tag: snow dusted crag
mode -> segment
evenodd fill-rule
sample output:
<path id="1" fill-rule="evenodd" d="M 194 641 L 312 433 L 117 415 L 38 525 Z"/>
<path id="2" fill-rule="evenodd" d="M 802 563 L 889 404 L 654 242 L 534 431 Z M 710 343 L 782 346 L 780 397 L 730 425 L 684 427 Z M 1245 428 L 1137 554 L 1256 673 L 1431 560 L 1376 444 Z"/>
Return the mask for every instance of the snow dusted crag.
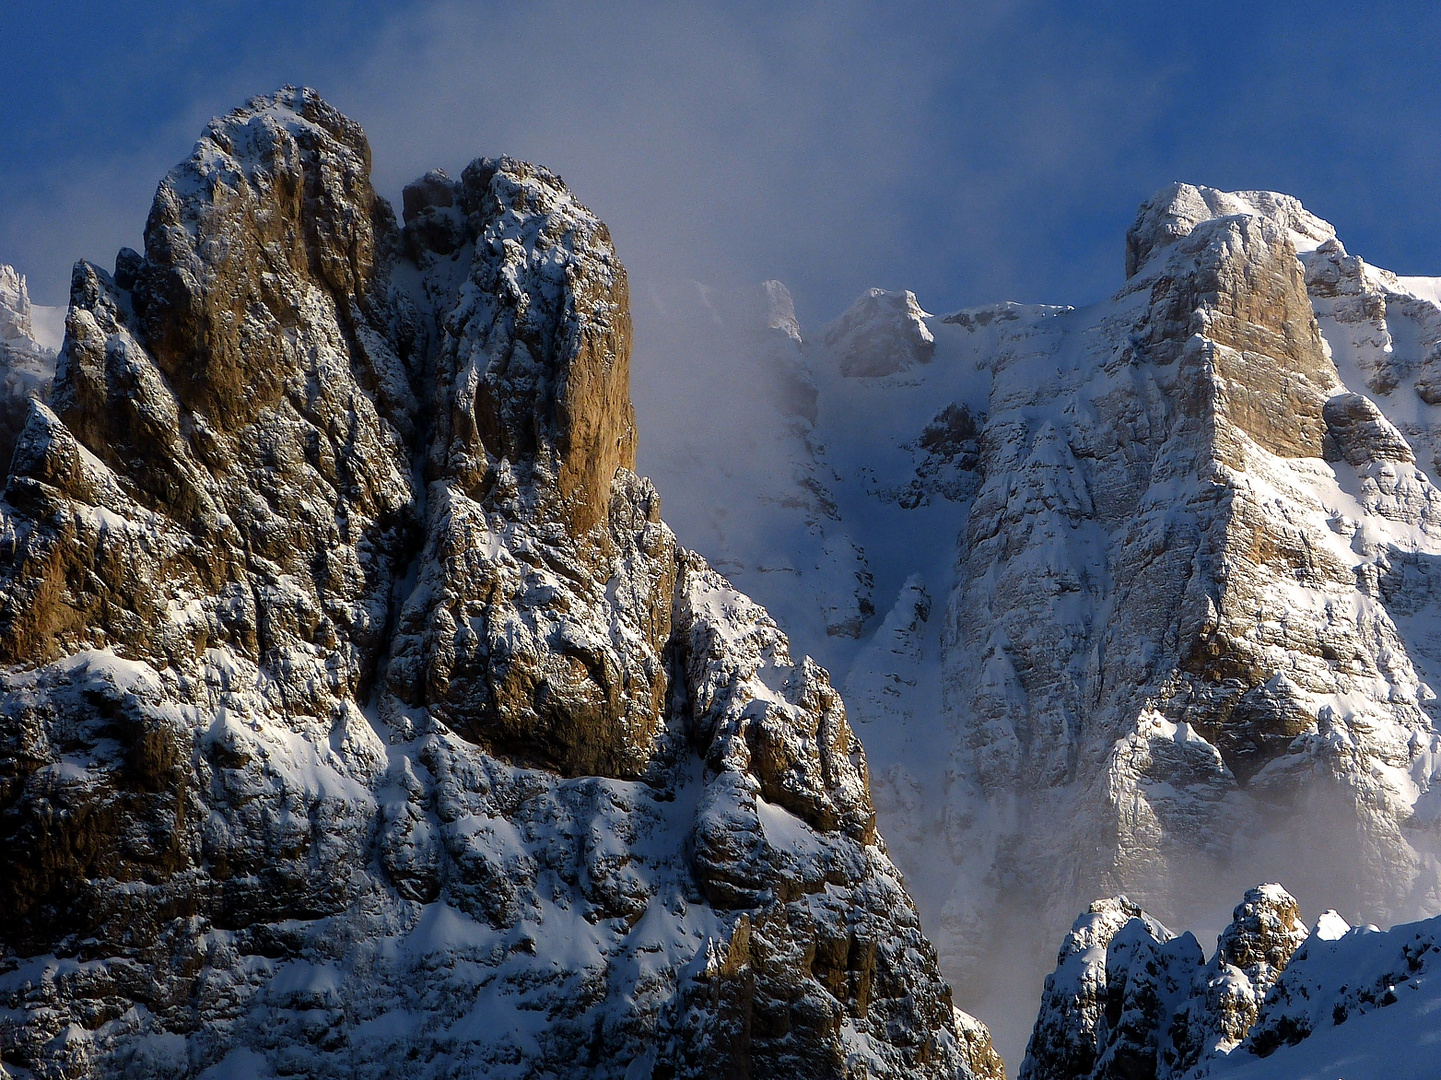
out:
<path id="1" fill-rule="evenodd" d="M 59 343 L 54 324 L 58 310 L 36 306 L 31 303 L 25 278 L 9 266 L 0 263 L 0 459 L 8 461 L 20 429 L 24 426 L 31 398 L 46 399 L 54 376 L 55 356 Z"/>
<path id="2" fill-rule="evenodd" d="M 792 478 L 762 512 L 791 528 L 694 530 L 704 551 L 722 550 L 732 579 L 762 600 L 833 673 L 871 755 L 880 821 L 967 1007 L 1033 976 L 1074 912 L 1093 896 L 1123 893 L 1171 921 L 1211 924 L 1252 881 L 1285 879 L 1305 903 L 1390 922 L 1440 911 L 1437 676 L 1441 676 L 1441 611 L 1434 573 L 1441 550 L 1441 290 L 1436 279 L 1400 278 L 1348 255 L 1332 229 L 1289 196 L 1172 185 L 1145 203 L 1126 239 L 1126 281 L 1111 299 L 1080 309 L 1004 303 L 929 316 L 912 295 L 871 290 L 832 326 L 803 337 L 795 352 L 816 392 L 813 419 L 794 420 L 762 475 L 770 486 Z M 865 582 L 855 621 L 817 627 L 812 598 L 853 594 Z M 678 523 L 698 518 L 665 467 L 658 470 Z M 997 1020 L 1030 1009 L 1030 988 L 989 1003 Z M 721 488 L 712 517 L 733 523 L 732 488 Z M 773 574 L 783 535 L 795 574 Z"/>
<path id="3" fill-rule="evenodd" d="M 824 669 L 796 658 L 769 615 L 675 542 L 650 483 L 635 474 L 627 282 L 606 229 L 549 171 L 507 158 L 475 160 L 456 181 L 435 171 L 406 189 L 403 228 L 371 187 L 365 135 L 311 92 L 288 89 L 212 122 L 190 158 L 162 180 L 145 232 L 145 254 L 122 250 L 113 273 L 78 263 L 52 396 L 26 405 L 0 512 L 0 1074 L 17 1076 L 684 1077 L 1001 1076 L 984 1028 L 955 1010 L 913 906 L 877 837 L 865 756 Z"/>
<path id="4" fill-rule="evenodd" d="M 1436 910 L 1440 875 L 1432 852 L 1437 742 L 1432 669 L 1438 655 L 1426 567 L 1441 551 L 1441 495 L 1384 409 L 1344 383 L 1314 314 L 1307 283 L 1335 249 L 1331 229 L 1284 195 L 1223 193 L 1175 185 L 1144 206 L 1127 240 L 1128 281 L 1111 303 L 1049 319 L 1049 349 L 1023 337 L 994 355 L 982 485 L 971 507 L 946 629 L 945 688 L 960 737 L 958 768 L 998 818 L 1025 792 L 1031 805 L 997 833 L 997 856 L 1057 899 L 1081 883 L 1189 914 L 1208 901 L 1196 879 L 1227 882 L 1257 864 L 1351 909 L 1395 916 Z"/>
<path id="5" fill-rule="evenodd" d="M 1426 1037 L 1435 1027 L 1428 1015 L 1440 1006 L 1441 918 L 1382 931 L 1373 926 L 1352 927 L 1334 911 L 1326 911 L 1307 932 L 1294 899 L 1280 885 L 1266 884 L 1247 891 L 1208 962 L 1193 934 L 1176 935 L 1124 896 L 1097 901 L 1076 922 L 1058 954 L 1056 972 L 1047 978 L 1040 1013 L 1019 1074 L 1021 1080 L 1096 1080 L 1137 1077 L 1167 1080 L 1244 1077 L 1260 1080 L 1342 1075 L 1364 1080 L 1435 1073 L 1435 1047 Z"/>

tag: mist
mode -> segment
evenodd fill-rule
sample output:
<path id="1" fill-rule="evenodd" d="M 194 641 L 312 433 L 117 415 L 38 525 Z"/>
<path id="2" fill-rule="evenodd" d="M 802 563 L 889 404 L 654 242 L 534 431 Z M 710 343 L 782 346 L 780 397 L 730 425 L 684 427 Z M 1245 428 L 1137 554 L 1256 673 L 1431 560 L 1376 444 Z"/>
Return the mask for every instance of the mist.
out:
<path id="1" fill-rule="evenodd" d="M 1371 261 L 1405 273 L 1441 270 L 1429 259 L 1441 231 L 1433 178 L 1441 162 L 1441 107 L 1427 83 L 1440 24 L 1388 11 L 1349 15 L 1286 4 L 1187 14 L 1123 4 L 1102 17 L 1078 15 L 1062 4 L 994 0 L 946 7 L 856 2 L 768 5 L 461 4 L 257 5 L 249 15 L 227 4 L 169 23 L 181 5 L 163 4 L 145 20 L 41 32 L 59 6 L 0 15 L 0 50 L 10 115 L 0 126 L 0 256 L 27 274 L 37 303 L 63 305 L 75 257 L 110 266 L 120 245 L 137 246 L 156 180 L 188 151 L 207 118 L 286 82 L 312 85 L 369 133 L 377 188 L 398 205 L 403 184 L 437 165 L 455 176 L 474 156 L 510 154 L 552 167 L 609 226 L 628 271 L 635 332 L 632 386 L 640 433 L 639 470 L 654 477 L 678 538 L 729 571 L 728 553 L 786 526 L 766 500 L 793 432 L 774 405 L 748 297 L 767 278 L 786 283 L 807 340 L 868 286 L 913 290 L 931 312 L 1002 300 L 1078 304 L 1102 298 L 1121 282 L 1124 234 L 1139 202 L 1170 179 L 1295 193 Z M 1308 921 L 1332 906 L 1354 921 L 1433 913 L 1431 897 L 1392 910 L 1366 892 L 1367 869 L 1348 858 L 1346 828 L 1316 810 L 1308 837 L 1284 830 L 1256 838 L 1247 855 L 1223 864 L 1176 865 L 1146 902 L 1175 930 L 1192 929 L 1208 944 L 1248 885 L 1277 879 L 1300 898 Z M 999 973 L 990 987 L 957 986 L 957 1001 L 989 1023 L 1013 1071 L 1057 945 L 1057 910 L 1084 910 L 1076 897 L 1017 898 L 1001 924 L 979 928 L 981 964 Z M 922 863 L 919 850 L 897 843 L 892 853 L 912 884 L 928 932 L 943 925 L 952 868 Z M 856 643 L 826 635 L 820 620 L 782 627 L 841 676 L 855 658 Z M 754 577 L 758 601 L 794 585 L 783 569 Z"/>

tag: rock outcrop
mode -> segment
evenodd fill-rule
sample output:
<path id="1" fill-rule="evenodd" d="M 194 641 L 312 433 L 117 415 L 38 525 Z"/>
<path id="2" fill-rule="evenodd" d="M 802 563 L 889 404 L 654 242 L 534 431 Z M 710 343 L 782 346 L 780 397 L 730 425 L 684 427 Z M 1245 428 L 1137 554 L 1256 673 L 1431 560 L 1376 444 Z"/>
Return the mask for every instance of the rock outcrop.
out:
<path id="1" fill-rule="evenodd" d="M 1176 935 L 1124 896 L 1097 901 L 1076 922 L 1059 951 L 1056 972 L 1047 978 L 1040 1011 L 1019 1075 L 1020 1080 L 1112 1080 L 1141 1077 L 1163 1080 L 1204 1075 L 1214 1061 L 1241 1046 L 1257 1021 L 1264 1000 L 1307 935 L 1294 899 L 1278 885 L 1266 884 L 1249 890 L 1219 937 L 1216 952 L 1208 963 L 1192 934 Z"/>
<path id="2" fill-rule="evenodd" d="M 8 463 L 20 430 L 28 414 L 30 399 L 47 399 L 54 373 L 55 351 L 40 341 L 43 332 L 35 326 L 35 309 L 31 302 L 25 278 L 8 265 L 0 264 L 0 462 Z"/>
<path id="3" fill-rule="evenodd" d="M 742 482 L 707 489 L 707 512 L 722 520 L 727 572 L 771 609 L 836 677 L 871 756 L 880 821 L 961 994 L 992 994 L 998 1024 L 1018 1007 L 1006 986 L 1042 974 L 1053 942 L 1090 896 L 1121 894 L 1179 924 L 1213 920 L 1254 880 L 1286 880 L 1305 903 L 1338 905 L 1353 919 L 1410 919 L 1438 912 L 1437 763 L 1441 742 L 1436 561 L 1441 555 L 1441 375 L 1441 290 L 1436 279 L 1400 278 L 1346 253 L 1332 228 L 1288 196 L 1170 185 L 1144 204 L 1125 240 L 1126 280 L 1112 297 L 1082 309 L 1000 303 L 929 316 L 895 294 L 869 293 L 832 327 L 803 336 L 800 354 L 817 389 L 816 419 L 754 466 L 770 488 L 793 476 L 790 502 L 775 494 L 759 528 Z M 812 617 L 815 596 L 842 594 L 864 574 L 872 609 L 835 636 Z M 679 487 L 671 511 L 687 522 L 696 516 Z M 671 460 L 703 460 L 717 451 L 701 446 Z"/>
<path id="4" fill-rule="evenodd" d="M 955 1009 L 910 900 L 876 833 L 865 754 L 822 667 L 792 654 L 767 613 L 675 542 L 653 486 L 635 474 L 627 281 L 606 229 L 549 171 L 508 158 L 475 160 L 456 182 L 435 171 L 405 190 L 403 223 L 371 187 L 365 135 L 311 91 L 287 89 L 212 122 L 191 156 L 160 183 L 141 253 L 121 251 L 113 272 L 78 263 L 51 404 L 29 402 L 0 507 L 0 967 L 0 1073 L 39 1077 L 212 1075 L 601 1077 L 1003 1075 L 984 1029 Z"/>
<path id="5" fill-rule="evenodd" d="M 920 307 L 914 294 L 908 291 L 898 293 L 872 288 L 858 298 L 848 310 L 821 333 L 821 345 L 842 375 L 850 377 L 877 377 L 898 373 L 930 361 L 935 351 L 935 339 L 924 320 L 929 316 Z"/>
<path id="6" fill-rule="evenodd" d="M 1192 934 L 1176 936 L 1124 896 L 1097 901 L 1077 920 L 1060 951 L 1020 1073 L 1021 1080 L 1132 1080 L 1201 1080 L 1205 1078 L 1319 1075 L 1424 1075 L 1435 1068 L 1426 1018 L 1438 1005 L 1434 975 L 1441 952 L 1441 918 L 1380 931 L 1374 926 L 1352 927 L 1334 911 L 1325 912 L 1308 932 L 1293 898 L 1277 884 L 1249 889 L 1206 963 Z"/>

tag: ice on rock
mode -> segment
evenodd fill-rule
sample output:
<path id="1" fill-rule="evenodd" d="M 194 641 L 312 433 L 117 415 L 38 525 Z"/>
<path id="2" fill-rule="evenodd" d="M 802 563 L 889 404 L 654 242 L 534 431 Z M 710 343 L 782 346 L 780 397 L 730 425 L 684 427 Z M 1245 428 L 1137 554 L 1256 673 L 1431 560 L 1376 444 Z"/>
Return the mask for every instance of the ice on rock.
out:
<path id="1" fill-rule="evenodd" d="M 1296 251 L 1308 251 L 1335 240 L 1335 228 L 1308 211 L 1292 196 L 1264 191 L 1227 192 L 1175 182 L 1162 189 L 1142 206 L 1126 238 L 1126 274 L 1128 278 L 1138 273 L 1154 253 L 1191 233 L 1197 225 L 1212 219 L 1232 216 L 1262 218 L 1284 228 Z"/>
<path id="2" fill-rule="evenodd" d="M 799 323 L 796 317 L 793 298 L 784 284 L 775 280 L 767 280 L 761 286 L 763 312 L 761 324 L 766 330 L 778 331 L 797 345 L 802 341 Z"/>
<path id="3" fill-rule="evenodd" d="M 1290 196 L 1171 185 L 1144 204 L 1126 239 L 1126 283 L 1085 309 L 1003 303 L 930 316 L 912 293 L 870 290 L 832 325 L 808 335 L 778 281 L 734 304 L 701 290 L 687 332 L 717 334 L 742 365 L 701 374 L 747 409 L 742 433 L 718 410 L 690 418 L 657 459 L 670 514 L 711 560 L 682 549 L 635 464 L 628 282 L 605 227 L 547 170 L 508 158 L 479 158 L 454 179 L 436 170 L 405 189 L 402 222 L 370 186 L 365 135 L 311 92 L 288 90 L 219 119 L 159 188 L 143 253 L 77 268 L 57 371 L 19 274 L 0 273 L 0 331 L 13 403 L 0 527 L 0 900 L 11 914 L 0 971 L 4 1067 L 65 1073 L 391 1075 L 536 1075 L 569 1069 L 599 1076 L 1000 1074 L 985 1032 L 953 1007 L 985 1008 L 1040 971 L 1075 910 L 1106 894 L 1070 931 L 1032 1036 L 1027 1077 L 1249 1075 L 1269 1061 L 1325 1061 L 1343 1031 L 1381 1032 L 1430 1008 L 1431 926 L 1350 929 L 1333 913 L 1305 935 L 1296 901 L 1273 885 L 1248 892 L 1212 957 L 1156 920 L 1193 924 L 1257 879 L 1284 876 L 1304 901 L 1388 921 L 1436 914 L 1441 628 L 1441 288 L 1369 266 Z M 996 1007 L 1008 1043 L 1020 1048 L 1030 1016 Z"/>
<path id="4" fill-rule="evenodd" d="M 820 333 L 820 344 L 842 375 L 853 377 L 876 377 L 895 374 L 929 362 L 935 350 L 935 339 L 925 321 L 928 317 L 911 291 L 892 292 L 873 287 L 858 298 L 847 311 Z"/>
<path id="5" fill-rule="evenodd" d="M 1379 931 L 1374 926 L 1352 927 L 1334 911 L 1323 912 L 1309 934 L 1299 922 L 1296 903 L 1280 885 L 1268 884 L 1249 890 L 1207 963 L 1192 935 L 1175 938 L 1123 897 L 1098 902 L 1077 922 L 1051 978 L 1020 1076 L 1033 1080 L 1072 1080 L 1144 1075 L 1161 1080 L 1275 1080 L 1317 1076 L 1342 1076 L 1376 1080 L 1393 1076 L 1428 1076 L 1435 1068 L 1432 1015 L 1441 1004 L 1435 973 L 1441 952 L 1441 917 Z"/>
<path id="6" fill-rule="evenodd" d="M 1278 885 L 1266 884 L 1250 889 L 1219 937 L 1215 954 L 1207 963 L 1195 938 L 1188 933 L 1177 937 L 1125 896 L 1093 902 L 1089 912 L 1078 919 L 1062 947 L 1055 973 L 1047 978 L 1041 1009 L 1019 1074 L 1022 1080 L 1083 1080 L 1142 1075 L 1165 1079 L 1199 1076 L 1246 1040 L 1270 991 L 1306 936 L 1295 900 Z"/>
<path id="7" fill-rule="evenodd" d="M 59 342 L 55 329 L 55 310 L 31 304 L 25 277 L 8 265 L 0 264 L 0 462 L 8 463 L 20 431 L 27 417 L 31 400 L 46 401 L 55 369 L 55 357 Z"/>
<path id="8" fill-rule="evenodd" d="M 11 341 L 30 341 L 34 339 L 34 331 L 31 306 L 26 281 L 14 268 L 7 265 L 0 265 L 0 340 Z"/>
<path id="9" fill-rule="evenodd" d="M 1328 941 L 1337 940 L 1351 930 L 1351 925 L 1335 911 L 1331 909 L 1324 912 L 1318 919 L 1311 933 L 1319 940 Z"/>

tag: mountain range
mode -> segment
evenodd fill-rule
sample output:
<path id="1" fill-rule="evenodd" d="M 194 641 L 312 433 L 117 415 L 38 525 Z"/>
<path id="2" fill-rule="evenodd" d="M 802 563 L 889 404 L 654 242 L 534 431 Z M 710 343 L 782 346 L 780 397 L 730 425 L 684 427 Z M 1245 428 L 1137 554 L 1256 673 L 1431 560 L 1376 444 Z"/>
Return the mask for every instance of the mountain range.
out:
<path id="1" fill-rule="evenodd" d="M 158 189 L 140 252 L 76 266 L 63 332 L 11 268 L 0 269 L 0 450 L 9 462 L 0 520 L 0 1076 L 1002 1077 L 990 1032 L 1024 1078 L 1294 1076 L 1335 1065 L 1353 1078 L 1397 1063 L 1396 1030 L 1421 1062 L 1437 922 L 1441 903 L 1437 592 L 1430 577 L 1441 543 L 1441 279 L 1397 277 L 1347 253 L 1333 229 L 1288 196 L 1171 184 L 1142 206 L 1124 244 L 1125 281 L 1111 298 L 1082 308 L 1006 303 L 930 314 L 911 292 L 870 289 L 829 326 L 804 332 L 781 282 L 725 298 L 699 288 L 668 310 L 673 332 L 716 361 L 677 371 L 681 405 L 651 423 L 631 405 L 629 284 L 608 229 L 548 169 L 509 158 L 478 158 L 456 179 L 434 170 L 405 188 L 400 216 L 373 190 L 365 133 L 311 91 L 288 88 L 217 119 Z M 1219 935 L 1213 955 L 1166 924 Z"/>

